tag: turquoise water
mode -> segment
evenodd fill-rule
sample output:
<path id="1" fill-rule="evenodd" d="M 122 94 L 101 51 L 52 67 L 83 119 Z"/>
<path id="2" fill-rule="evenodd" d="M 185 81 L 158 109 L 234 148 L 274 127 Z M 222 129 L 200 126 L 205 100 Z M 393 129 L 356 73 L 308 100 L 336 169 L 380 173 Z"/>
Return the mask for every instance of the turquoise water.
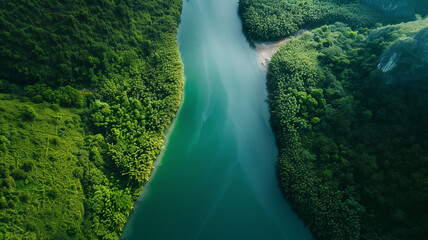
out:
<path id="1" fill-rule="evenodd" d="M 125 239 L 146 239 L 150 240 L 165 239 L 183 240 L 202 239 L 312 239 L 311 235 L 288 205 L 281 193 L 276 176 L 276 165 L 277 151 L 273 134 L 269 124 L 265 73 L 258 68 L 256 51 L 249 46 L 242 32 L 240 20 L 237 13 L 237 0 L 184 0 L 183 5 L 182 20 L 179 30 L 178 41 L 186 79 L 184 101 L 169 138 L 165 152 L 157 161 L 159 165 L 141 194 L 140 199 L 126 226 L 123 235 Z"/>

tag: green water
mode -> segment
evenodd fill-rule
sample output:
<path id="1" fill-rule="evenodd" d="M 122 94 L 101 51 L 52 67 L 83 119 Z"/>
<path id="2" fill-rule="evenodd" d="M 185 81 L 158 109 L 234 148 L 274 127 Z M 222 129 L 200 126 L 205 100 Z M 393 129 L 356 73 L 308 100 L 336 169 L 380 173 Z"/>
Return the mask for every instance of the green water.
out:
<path id="1" fill-rule="evenodd" d="M 145 187 L 123 233 L 125 239 L 143 239 L 152 240 L 163 239 L 182 240 L 205 239 L 225 240 L 230 239 L 312 239 L 311 235 L 287 204 L 280 191 L 279 184 L 275 175 L 277 151 L 273 134 L 269 124 L 265 73 L 258 68 L 256 52 L 250 48 L 241 30 L 241 23 L 237 13 L 237 0 L 184 0 L 181 24 L 179 30 L 178 41 L 186 79 L 184 100 L 163 155 L 158 160 L 158 165 L 150 181 Z"/>

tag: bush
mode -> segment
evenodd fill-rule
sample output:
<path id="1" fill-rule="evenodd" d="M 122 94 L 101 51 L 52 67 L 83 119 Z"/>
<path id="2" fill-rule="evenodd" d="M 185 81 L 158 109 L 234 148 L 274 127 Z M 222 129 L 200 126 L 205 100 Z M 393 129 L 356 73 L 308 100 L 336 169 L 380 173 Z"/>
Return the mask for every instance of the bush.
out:
<path id="1" fill-rule="evenodd" d="M 24 180 L 28 178 L 26 177 L 28 177 L 26 172 L 24 170 L 20 169 L 16 169 L 12 172 L 11 176 L 12 175 L 15 180 Z"/>
<path id="2" fill-rule="evenodd" d="M 23 170 L 27 172 L 31 171 L 34 165 L 33 161 L 27 161 L 23 163 L 22 168 Z"/>
<path id="3" fill-rule="evenodd" d="M 36 118 L 37 114 L 35 110 L 30 106 L 24 106 L 21 110 L 21 118 L 25 121 L 32 121 Z"/>
<path id="4" fill-rule="evenodd" d="M 3 209 L 8 207 L 8 204 L 6 198 L 3 196 L 1 196 L 0 199 L 0 208 L 4 208 Z"/>
<path id="5" fill-rule="evenodd" d="M 16 187 L 14 179 L 10 176 L 6 177 L 3 181 L 3 186 L 7 188 L 8 189 L 14 189 Z"/>
<path id="6" fill-rule="evenodd" d="M 55 101 L 59 103 L 62 107 L 74 107 L 79 108 L 83 107 L 84 103 L 84 96 L 81 94 L 79 90 L 75 89 L 70 86 L 64 86 L 66 87 L 61 87 L 56 90 L 54 94 L 55 98 Z"/>
<path id="7" fill-rule="evenodd" d="M 2 135 L 0 135 L 0 151 L 5 151 L 7 150 L 9 145 L 10 145 L 10 141 L 9 140 L 6 136 Z"/>
<path id="8" fill-rule="evenodd" d="M 0 177 L 3 178 L 7 178 L 5 177 L 9 176 L 9 171 L 8 167 L 4 164 L 0 164 Z"/>
<path id="9" fill-rule="evenodd" d="M 54 98 L 53 91 L 50 87 L 45 84 L 41 83 L 43 84 L 39 84 L 29 85 L 24 88 L 26 96 L 30 97 L 34 102 L 41 102 L 45 101 L 49 102 L 53 101 Z"/>

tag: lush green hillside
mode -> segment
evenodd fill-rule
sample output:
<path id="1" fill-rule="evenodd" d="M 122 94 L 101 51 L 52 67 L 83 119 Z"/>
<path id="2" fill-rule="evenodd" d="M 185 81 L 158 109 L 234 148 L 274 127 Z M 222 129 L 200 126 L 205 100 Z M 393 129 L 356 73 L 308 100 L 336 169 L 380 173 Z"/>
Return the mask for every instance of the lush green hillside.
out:
<path id="1" fill-rule="evenodd" d="M 280 151 L 279 162 L 279 176 L 284 193 L 295 209 L 308 225 L 317 239 L 389 239 L 422 239 L 427 236 L 428 172 L 427 111 L 428 91 L 428 21 L 417 16 L 411 15 L 416 21 L 382 27 L 376 22 L 409 19 L 409 15 L 401 15 L 396 19 L 384 18 L 381 13 L 391 14 L 392 8 L 385 7 L 385 3 L 413 8 L 414 13 L 426 13 L 428 5 L 421 1 L 362 1 L 367 7 L 357 1 L 275 1 L 262 0 L 250 1 L 240 0 L 240 12 L 245 30 L 250 40 L 268 40 L 286 36 L 305 26 L 316 26 L 320 27 L 284 44 L 273 57 L 268 69 L 268 86 L 271 121 Z M 346 22 L 328 25 L 336 21 Z"/>
<path id="2" fill-rule="evenodd" d="M 375 9 L 367 7 L 356 0 L 328 0 L 324 1 L 318 0 L 280 0 L 276 1 L 268 0 L 239 0 L 239 12 L 243 22 L 243 27 L 249 39 L 257 41 L 275 40 L 289 35 L 296 32 L 301 28 L 311 28 L 325 24 L 331 24 L 337 21 L 345 22 L 349 23 L 352 27 L 367 27 L 372 26 L 378 22 L 386 21 L 386 16 L 381 17 Z"/>
<path id="3" fill-rule="evenodd" d="M 428 119 L 426 103 L 428 99 L 428 77 L 424 74 L 428 69 L 425 65 L 419 75 L 406 75 L 407 81 L 397 81 L 389 75 L 388 70 L 376 68 L 383 52 L 387 52 L 401 41 L 399 37 L 409 37 L 425 47 L 428 20 L 381 28 L 371 31 L 355 31 L 343 24 L 324 26 L 291 41 L 282 47 L 274 56 L 269 66 L 268 81 L 269 100 L 272 114 L 272 123 L 281 153 L 279 163 L 280 177 L 284 192 L 296 210 L 309 225 L 317 239 L 422 239 L 427 233 L 428 226 L 426 206 L 428 202 L 428 175 L 427 160 L 428 148 L 426 123 Z M 385 61 L 396 61 L 398 65 L 410 62 L 402 53 L 402 60 L 390 59 Z M 405 50 L 411 55 L 418 53 L 418 48 L 410 47 Z M 420 63 L 420 59 L 414 58 L 414 64 Z"/>
<path id="4" fill-rule="evenodd" d="M 373 27 L 377 23 L 389 23 L 414 20 L 416 13 L 425 17 L 428 13 L 428 3 L 424 0 L 323 0 L 280 0 L 276 1 L 268 0 L 239 0 L 239 13 L 242 19 L 244 30 L 251 41 L 260 41 L 275 40 L 286 37 L 302 28 L 310 28 L 319 27 L 325 24 L 332 24 L 336 22 L 346 22 L 351 28 L 366 27 Z"/>
<path id="5" fill-rule="evenodd" d="M 5 187 L 2 193 L 1 221 L 9 226 L 0 229 L 0 233 L 12 239 L 19 239 L 27 235 L 31 239 L 101 238 L 106 239 L 117 239 L 126 221 L 135 198 L 148 178 L 153 167 L 153 163 L 163 144 L 164 133 L 179 107 L 183 83 L 183 76 L 176 38 L 182 2 L 178 0 L 127 0 L 33 1 L 19 0 L 0 3 L 0 68 L 0 92 L 9 93 L 1 101 L 1 155 L 6 157 L 2 172 L 1 182 Z M 41 179 L 47 170 L 51 178 Z M 27 162 L 35 163 L 28 171 Z M 16 219 L 16 223 L 10 224 L 10 219 Z"/>
<path id="6" fill-rule="evenodd" d="M 37 104 L 14 100 L 12 95 L 0 94 L 0 153 L 1 161 L 0 165 L 2 188 L 0 195 L 0 211 L 1 239 L 49 239 L 69 233 L 70 236 L 81 236 L 80 225 L 83 220 L 84 211 L 83 202 L 85 198 L 78 173 L 84 171 L 79 165 L 79 161 L 89 161 L 77 156 L 84 142 L 84 132 L 80 125 L 81 119 L 78 114 L 51 104 Z"/>

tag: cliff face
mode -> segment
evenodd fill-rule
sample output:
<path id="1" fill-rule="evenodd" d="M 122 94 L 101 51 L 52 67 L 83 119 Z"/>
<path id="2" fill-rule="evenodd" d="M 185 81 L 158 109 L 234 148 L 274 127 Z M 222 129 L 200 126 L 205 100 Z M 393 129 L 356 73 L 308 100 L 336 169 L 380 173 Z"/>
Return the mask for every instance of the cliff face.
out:
<path id="1" fill-rule="evenodd" d="M 376 8 L 381 11 L 389 15 L 401 18 L 404 20 L 410 20 L 414 19 L 415 14 L 419 14 L 424 16 L 428 13 L 426 9 L 424 10 L 428 5 L 428 2 L 424 0 L 363 0 L 363 3 Z"/>
<path id="2" fill-rule="evenodd" d="M 384 72 L 384 79 L 386 83 L 404 83 L 410 81 L 416 81 L 428 78 L 428 28 L 424 28 L 411 38 L 400 39 L 388 49 L 380 56 L 378 68 Z"/>
<path id="3" fill-rule="evenodd" d="M 428 197 L 425 193 L 427 172 L 426 153 L 428 146 L 426 134 L 428 86 L 427 61 L 427 20 L 414 14 L 426 15 L 426 1 L 378 0 L 342 0 L 322 1 L 323 6 L 331 6 L 330 11 L 336 23 L 330 26 L 328 19 L 315 14 L 319 8 L 316 1 L 304 1 L 308 15 L 298 14 L 293 8 L 283 7 L 293 1 L 254 0 L 242 1 L 240 14 L 250 39 L 254 38 L 256 32 L 265 37 L 277 25 L 259 19 L 278 19 L 271 9 L 281 9 L 298 21 L 300 16 L 317 16 L 314 21 L 318 25 L 326 24 L 299 38 L 291 40 L 279 48 L 278 52 L 273 55 L 268 67 L 267 84 L 272 125 L 279 150 L 278 172 L 284 194 L 297 212 L 308 225 L 316 239 L 340 240 L 359 239 L 423 239 L 427 235 L 426 206 Z M 351 11 L 352 17 L 338 19 L 345 7 L 355 3 L 361 12 Z M 360 21 L 365 18 L 373 23 L 366 27 L 356 26 L 354 20 Z M 294 30 L 295 24 L 279 19 L 279 23 L 291 26 Z M 375 20 L 374 16 L 385 21 Z"/>

